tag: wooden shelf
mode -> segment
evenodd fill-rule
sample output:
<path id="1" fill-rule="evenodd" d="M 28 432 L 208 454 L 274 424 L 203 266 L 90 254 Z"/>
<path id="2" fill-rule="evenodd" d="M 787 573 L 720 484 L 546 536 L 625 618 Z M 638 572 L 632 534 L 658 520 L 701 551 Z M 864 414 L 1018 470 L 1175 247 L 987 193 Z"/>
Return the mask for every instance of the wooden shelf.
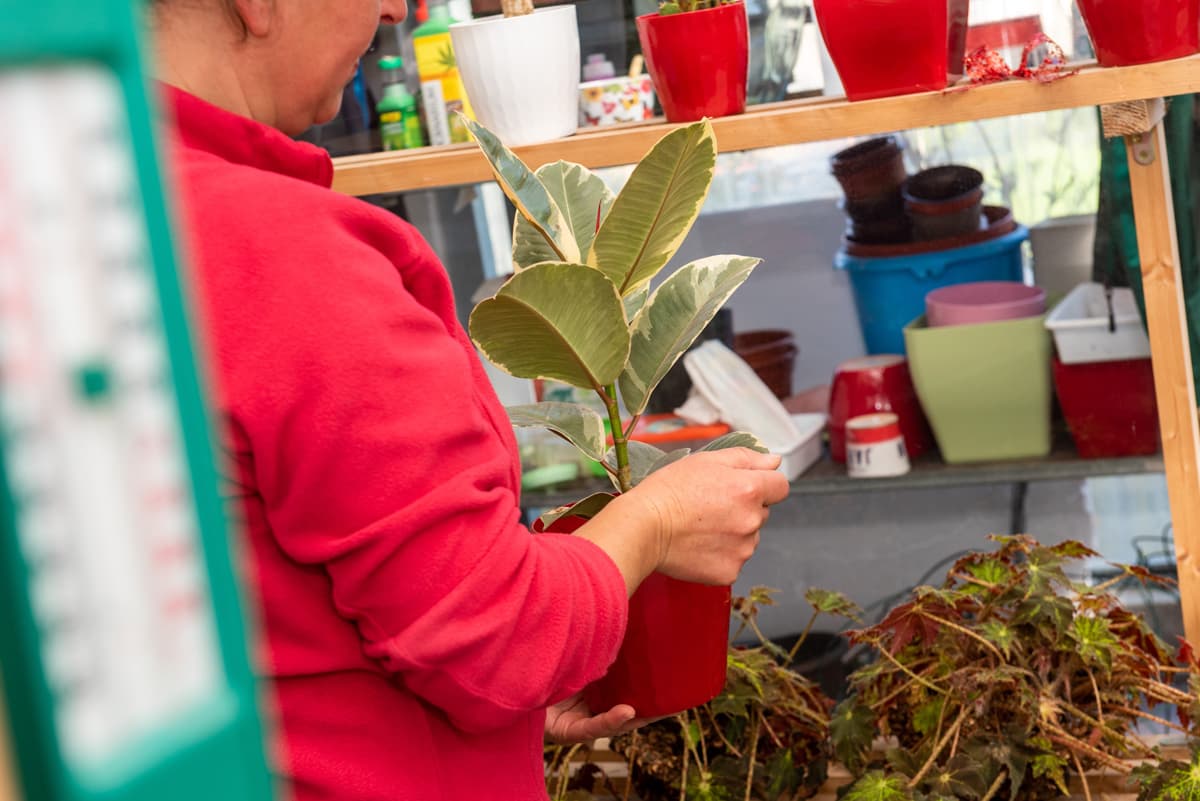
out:
<path id="1" fill-rule="evenodd" d="M 833 462 L 826 453 L 822 460 L 791 483 L 791 497 L 899 490 L 939 489 L 956 487 L 1064 480 L 1080 480 L 1094 477 L 1164 473 L 1164 463 L 1161 455 L 1096 459 L 1081 459 L 1067 440 L 1061 440 L 1048 457 L 1042 458 L 968 464 L 946 464 L 935 454 L 928 454 L 915 461 L 909 474 L 893 478 L 853 479 L 847 475 L 845 465 Z M 527 508 L 551 508 L 574 502 L 594 492 L 610 490 L 609 482 L 593 478 L 561 486 L 552 491 L 522 492 L 522 505 Z"/>
<path id="2" fill-rule="evenodd" d="M 727 152 L 864 135 L 975 120 L 1158 97 L 1200 91 L 1200 55 L 1172 61 L 1120 68 L 1081 67 L 1076 75 L 1045 84 L 1018 80 L 982 86 L 957 86 L 947 90 L 853 103 L 822 97 L 752 107 L 744 114 L 713 120 L 719 149 Z M 342 157 L 335 160 L 334 188 L 347 194 L 366 195 L 467 184 L 491 179 L 491 172 L 474 144 Z M 660 121 L 585 129 L 571 137 L 514 149 L 532 167 L 562 159 L 598 168 L 636 162 L 672 125 Z"/>

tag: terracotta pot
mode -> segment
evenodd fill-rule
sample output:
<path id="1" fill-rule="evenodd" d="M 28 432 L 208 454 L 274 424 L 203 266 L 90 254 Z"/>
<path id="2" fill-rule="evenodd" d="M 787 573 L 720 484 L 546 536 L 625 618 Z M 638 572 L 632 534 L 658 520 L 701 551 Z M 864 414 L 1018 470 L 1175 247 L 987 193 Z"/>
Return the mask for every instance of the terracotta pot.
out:
<path id="1" fill-rule="evenodd" d="M 814 0 L 814 8 L 824 41 L 850 101 L 944 89 L 952 76 L 961 75 L 966 38 L 969 0 Z"/>
<path id="2" fill-rule="evenodd" d="M 792 376 L 794 369 L 795 358 L 799 351 L 794 342 L 792 332 L 781 329 L 764 329 L 740 333 L 735 336 L 735 351 L 754 371 L 775 396 L 780 399 L 788 397 L 792 394 Z"/>
<path id="3" fill-rule="evenodd" d="M 742 1 L 701 10 L 667 15 L 652 13 L 636 17 L 636 27 L 647 67 L 667 120 L 671 122 L 686 122 L 741 113 L 745 110 L 748 63 L 748 34 L 746 10 Z"/>
<path id="4" fill-rule="evenodd" d="M 1200 0 L 1078 0 L 1079 7 L 1096 51 L 1098 61 L 1104 66 L 1132 65 L 1187 56 L 1200 50 Z"/>
<path id="5" fill-rule="evenodd" d="M 900 187 L 907 178 L 901 142 L 892 136 L 885 136 L 858 143 L 835 154 L 830 160 L 830 170 L 841 186 L 847 200 L 861 204 L 877 203 L 894 195 L 898 196 Z"/>
<path id="6" fill-rule="evenodd" d="M 682 581 L 654 572 L 640 586 L 630 599 L 627 629 L 616 659 L 605 675 L 585 688 L 584 695 L 590 709 L 598 713 L 620 704 L 631 704 L 639 717 L 657 717 L 673 714 L 706 703 L 720 693 L 725 684 L 731 604 L 731 588 L 711 586 Z M 553 522 L 545 531 L 560 533 L 571 533 L 587 522 L 581 516 L 564 516 Z"/>
<path id="7" fill-rule="evenodd" d="M 982 219 L 983 175 L 973 168 L 955 165 L 946 165 L 925 170 L 909 178 L 901 188 L 906 210 L 912 222 L 914 238 L 920 240 L 934 240 L 970 234 L 986 227 L 986 221 Z"/>

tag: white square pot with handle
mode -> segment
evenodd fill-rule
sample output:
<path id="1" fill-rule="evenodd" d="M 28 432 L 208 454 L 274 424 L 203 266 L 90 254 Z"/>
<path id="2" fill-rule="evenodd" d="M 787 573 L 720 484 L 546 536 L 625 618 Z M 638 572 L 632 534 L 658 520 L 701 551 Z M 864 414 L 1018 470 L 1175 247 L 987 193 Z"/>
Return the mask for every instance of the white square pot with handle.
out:
<path id="1" fill-rule="evenodd" d="M 536 9 L 533 14 L 507 18 L 499 16 L 476 19 L 451 25 L 450 32 L 456 59 L 466 92 L 478 121 L 495 133 L 506 146 L 513 147 L 547 141 L 572 134 L 577 130 L 581 63 L 579 38 L 575 5 Z"/>

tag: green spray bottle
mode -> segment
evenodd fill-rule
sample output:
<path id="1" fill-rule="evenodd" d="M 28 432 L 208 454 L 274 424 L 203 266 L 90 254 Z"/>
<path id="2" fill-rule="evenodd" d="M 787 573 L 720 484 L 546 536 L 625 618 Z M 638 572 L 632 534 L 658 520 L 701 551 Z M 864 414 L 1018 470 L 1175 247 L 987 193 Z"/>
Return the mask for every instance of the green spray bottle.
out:
<path id="1" fill-rule="evenodd" d="M 423 137 L 415 99 L 406 86 L 403 60 L 401 56 L 387 56 L 379 60 L 379 65 L 384 74 L 384 86 L 381 98 L 376 107 L 379 119 L 382 144 L 384 151 L 422 147 L 425 143 Z"/>

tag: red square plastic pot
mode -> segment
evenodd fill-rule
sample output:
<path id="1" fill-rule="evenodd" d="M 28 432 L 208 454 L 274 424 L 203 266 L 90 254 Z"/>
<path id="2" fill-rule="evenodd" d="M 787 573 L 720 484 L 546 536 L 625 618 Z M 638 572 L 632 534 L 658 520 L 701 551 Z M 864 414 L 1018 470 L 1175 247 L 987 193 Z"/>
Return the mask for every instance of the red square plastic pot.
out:
<path id="1" fill-rule="evenodd" d="M 849 99 L 858 100 L 944 89 L 952 75 L 961 75 L 967 32 L 969 0 L 814 0 L 813 6 L 824 41 Z"/>
<path id="2" fill-rule="evenodd" d="M 1104 66 L 1132 65 L 1182 57 L 1196 53 L 1200 48 L 1200 0 L 1078 0 L 1078 4 L 1096 52 L 1099 63 Z"/>
<path id="3" fill-rule="evenodd" d="M 746 104 L 749 44 L 745 3 L 737 2 L 717 6 L 713 8 L 666 15 L 652 13 L 636 17 L 636 26 L 643 54 L 666 118 L 671 122 L 687 122 L 742 113 Z"/>
<path id="4" fill-rule="evenodd" d="M 657 717 L 673 714 L 706 703 L 720 693 L 725 684 L 731 604 L 731 587 L 711 586 L 682 581 L 655 572 L 644 581 L 630 599 L 627 628 L 618 656 L 605 675 L 585 688 L 584 697 L 593 712 L 605 711 L 618 704 L 630 704 L 639 717 Z M 560 533 L 571 533 L 587 522 L 581 516 L 565 516 L 554 521 L 545 531 Z"/>
<path id="5" fill-rule="evenodd" d="M 1101 458 L 1155 454 L 1159 449 L 1160 438 L 1151 359 L 1142 359 L 1065 365 L 1055 356 L 1053 363 L 1053 373 L 1056 390 L 1064 416 L 1079 455 L 1084 458 Z"/>

